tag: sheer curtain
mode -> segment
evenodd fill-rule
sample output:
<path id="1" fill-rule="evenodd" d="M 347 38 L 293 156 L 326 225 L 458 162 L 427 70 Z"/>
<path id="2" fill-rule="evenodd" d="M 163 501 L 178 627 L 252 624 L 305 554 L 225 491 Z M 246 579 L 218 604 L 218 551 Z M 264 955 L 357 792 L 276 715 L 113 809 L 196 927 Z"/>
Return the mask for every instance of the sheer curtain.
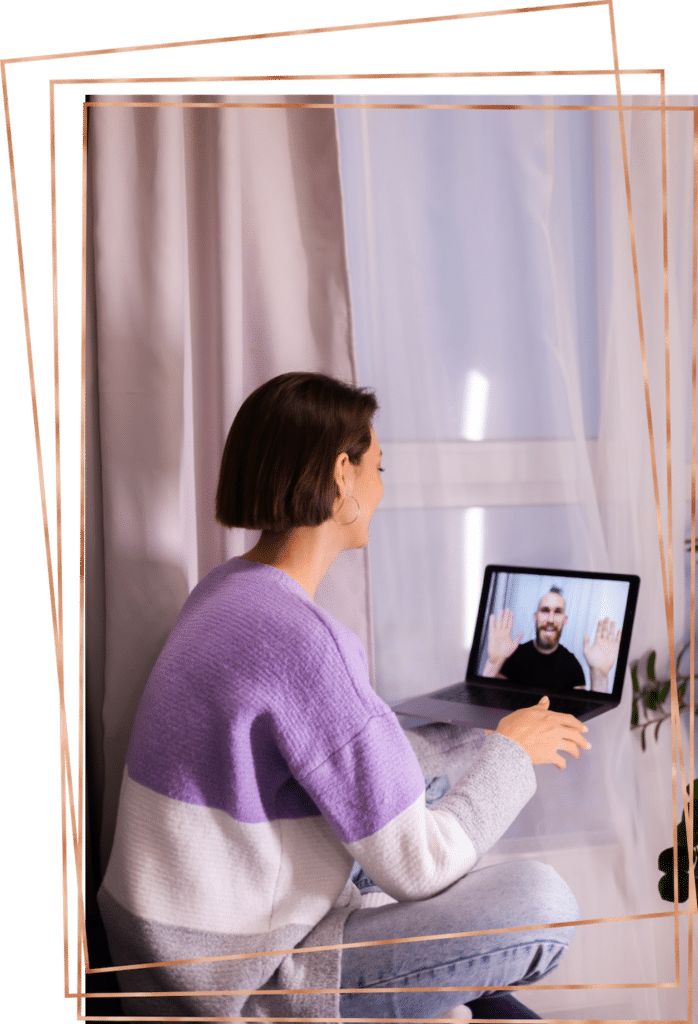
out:
<path id="1" fill-rule="evenodd" d="M 487 562 L 638 573 L 642 580 L 630 661 L 654 649 L 665 667 L 669 660 L 618 116 L 604 111 L 338 110 L 345 216 L 360 381 L 375 386 L 382 406 L 377 427 L 384 453 L 386 495 L 372 525 L 371 568 L 377 690 L 390 702 L 463 678 L 484 568 Z M 583 919 L 667 911 L 657 892 L 657 855 L 671 840 L 671 758 L 668 729 L 644 754 L 630 730 L 630 676 L 621 706 L 589 723 L 593 751 L 560 774 L 553 768 L 537 769 L 539 792 L 484 863 L 512 856 L 535 856 L 555 864 L 577 894 Z M 692 121 L 689 113 L 667 117 L 676 636 L 680 641 L 687 629 L 682 543 L 688 486 L 691 299 Z M 660 491 L 666 493 L 661 147 L 659 114 L 632 112 L 626 122 Z M 624 984 L 674 980 L 672 923 L 653 921 L 581 927 L 555 984 Z M 619 990 L 526 993 L 526 1000 L 544 1016 L 618 1018 L 672 1016 L 674 992 Z M 468 103 L 463 97 L 440 97 L 439 102 Z M 472 102 L 507 102 L 502 97 L 478 98 Z"/>
<path id="2" fill-rule="evenodd" d="M 288 370 L 317 370 L 353 380 L 354 368 L 334 111 L 277 108 L 91 107 L 89 126 L 89 340 L 88 344 L 87 719 L 90 819 L 94 844 L 92 891 L 98 885 L 109 854 L 126 747 L 135 710 L 149 672 L 187 594 L 210 568 L 251 546 L 252 537 L 218 527 L 212 515 L 219 462 L 228 428 L 243 398 L 261 382 Z M 367 583 L 364 553 L 345 553 L 327 576 L 316 599 L 368 642 Z M 159 97 L 102 97 L 104 101 L 152 102 Z M 259 97 L 264 103 L 283 102 L 283 97 Z M 232 98 L 198 97 L 210 103 Z"/>

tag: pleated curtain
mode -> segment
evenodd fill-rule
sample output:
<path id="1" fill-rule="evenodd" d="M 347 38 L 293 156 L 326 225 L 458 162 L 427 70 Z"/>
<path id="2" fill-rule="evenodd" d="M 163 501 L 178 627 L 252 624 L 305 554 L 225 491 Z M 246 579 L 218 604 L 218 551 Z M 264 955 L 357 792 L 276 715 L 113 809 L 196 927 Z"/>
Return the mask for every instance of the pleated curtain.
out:
<path id="1" fill-rule="evenodd" d="M 325 372 L 353 382 L 355 375 L 334 111 L 283 107 L 283 97 L 245 97 L 245 103 L 268 106 L 175 106 L 178 97 L 102 97 L 108 103 L 164 103 L 168 106 L 92 106 L 88 132 L 90 221 L 88 379 L 87 662 L 90 819 L 95 856 L 93 888 L 107 864 L 130 726 L 147 676 L 189 591 L 212 567 L 252 546 L 255 535 L 222 529 L 213 518 L 219 461 L 228 429 L 241 402 L 255 387 L 276 374 L 294 370 Z M 316 599 L 369 643 L 365 555 L 361 552 L 343 553 L 324 581 Z M 226 97 L 206 96 L 206 104 L 225 103 Z"/>

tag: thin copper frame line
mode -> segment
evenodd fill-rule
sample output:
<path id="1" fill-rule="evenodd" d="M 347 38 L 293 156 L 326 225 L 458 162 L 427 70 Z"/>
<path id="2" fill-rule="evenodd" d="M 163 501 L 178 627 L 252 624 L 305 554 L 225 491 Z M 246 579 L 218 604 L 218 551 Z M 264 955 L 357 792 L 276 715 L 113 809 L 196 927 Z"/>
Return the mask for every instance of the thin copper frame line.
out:
<path id="1" fill-rule="evenodd" d="M 639 276 L 629 174 L 629 169 L 623 105 L 622 107 L 619 70 L 616 74 L 616 83 L 621 141 L 630 233 L 631 250 L 635 288 L 643 374 L 653 482 L 654 487 L 662 577 L 665 602 L 667 608 L 667 584 L 663 537 L 663 530 L 660 512 L 659 493 L 649 390 L 647 361 L 639 282 Z M 613 0 L 609 0 L 609 10 L 614 58 L 614 65 L 618 67 L 617 47 L 613 9 Z"/>
<path id="2" fill-rule="evenodd" d="M 641 298 L 637 248 L 630 190 L 630 178 L 622 101 L 622 83 L 614 0 L 608 0 L 609 33 L 611 40 L 612 59 L 615 72 L 615 85 L 625 186 L 632 266 L 634 275 L 643 370 L 654 496 L 657 515 L 657 531 L 666 617 L 666 623 L 670 654 L 673 650 L 673 605 L 669 598 L 660 503 L 650 393 Z M 674 729 L 671 729 L 671 804 L 673 826 L 673 855 L 674 877 L 673 901 L 674 921 L 673 935 L 675 979 L 679 985 L 681 974 L 679 923 L 679 879 L 677 841 L 677 754 L 675 750 Z M 662 69 L 659 78 L 659 90 L 661 98 L 662 136 L 662 231 L 666 224 L 666 177 L 665 116 L 666 72 Z M 671 656 L 671 724 L 679 728 L 677 691 L 675 693 L 675 667 Z M 670 412 L 667 390 L 666 415 L 668 432 L 670 438 Z M 666 452 L 667 470 L 670 465 L 671 451 Z M 671 514 L 669 489 L 667 514 Z M 667 481 L 670 488 L 670 472 Z M 667 286 L 665 273 L 665 296 Z M 667 389 L 669 384 L 667 375 L 666 380 Z M 669 340 L 665 334 L 665 344 Z"/>
<path id="3" fill-rule="evenodd" d="M 253 83 L 296 82 L 399 82 L 420 81 L 430 82 L 443 80 L 543 78 L 613 78 L 613 68 L 496 68 L 492 69 L 475 69 L 471 71 L 366 71 L 340 72 L 305 72 L 295 75 L 285 75 L 266 72 L 260 74 L 240 75 L 170 75 L 127 77 L 103 77 L 83 79 L 72 76 L 57 76 L 52 80 L 69 85 L 121 83 L 132 85 L 184 84 L 203 85 L 231 82 Z M 621 74 L 637 78 L 658 78 L 661 68 L 623 68 Z"/>
<path id="4" fill-rule="evenodd" d="M 377 1017 L 344 1017 L 340 1018 L 320 1017 L 307 1018 L 301 1017 L 279 1017 L 264 1016 L 255 1019 L 271 1022 L 288 1022 L 298 1024 L 376 1024 Z M 239 1017 L 217 1017 L 207 1016 L 171 1017 L 133 1016 L 129 1015 L 129 1022 L 153 1022 L 153 1020 L 171 1022 L 243 1022 L 249 1024 L 249 1018 Z M 614 1019 L 601 1022 L 597 1019 L 574 1019 L 542 1018 L 542 1024 L 681 1024 L 677 1021 L 667 1021 L 628 1019 Z M 452 1018 L 380 1018 L 380 1024 L 451 1024 Z M 123 1024 L 125 1018 L 112 1016 L 79 1016 L 79 1021 L 119 1022 Z M 503 1020 L 502 1024 L 518 1024 L 518 1019 Z M 474 1024 L 491 1020 L 487 1018 L 473 1018 Z M 490 1024 L 499 1024 L 494 1019 Z"/>
<path id="5" fill-rule="evenodd" d="M 138 104 L 141 105 L 146 105 L 144 104 Z M 192 105 L 196 105 L 198 104 L 194 104 Z M 58 84 L 63 84 L 61 83 L 60 83 Z M 198 105 L 203 105 L 201 104 L 200 104 Z M 322 105 L 327 105 L 325 104 L 324 104 Z M 104 105 L 105 105 L 105 104 L 104 103 Z M 129 103 L 129 105 L 130 105 L 130 104 Z M 79 751 L 79 753 L 80 753 L 80 752 Z"/>
<path id="6" fill-rule="evenodd" d="M 328 103 L 219 102 L 159 101 L 90 101 L 86 104 L 90 107 L 117 108 L 158 108 L 217 109 L 222 108 L 241 109 L 360 109 L 435 110 L 483 110 L 566 111 L 583 110 L 616 112 L 620 108 L 609 105 L 543 104 L 499 104 L 483 103 L 461 104 L 424 104 L 394 103 L 390 104 Z M 633 108 L 626 106 L 620 110 L 661 109 L 659 108 Z"/>
<path id="7" fill-rule="evenodd" d="M 664 985 L 667 987 L 675 987 L 670 983 L 665 983 L 661 986 L 664 987 Z M 587 986 L 579 986 L 582 987 L 589 987 Z M 614 987 L 618 987 L 616 986 L 611 986 Z M 653 986 L 651 987 L 655 987 L 657 986 Z M 322 104 L 325 105 L 327 104 Z M 655 109 L 657 108 L 652 108 Z M 90 105 L 92 105 L 91 103 Z"/>
<path id="8" fill-rule="evenodd" d="M 144 75 L 132 77 L 118 77 L 102 76 L 86 78 L 70 75 L 62 75 L 49 78 L 49 82 L 56 82 L 61 85 L 171 85 L 214 85 L 229 82 L 328 82 L 361 81 L 367 78 L 381 80 L 393 75 L 416 76 L 431 82 L 434 75 L 439 78 L 469 75 L 488 75 L 492 77 L 525 78 L 540 78 L 544 76 L 559 78 L 611 78 L 614 73 L 612 68 L 589 68 L 561 69 L 524 69 L 518 74 L 511 69 L 487 71 L 405 72 L 307 72 L 297 75 Z M 658 78 L 662 68 L 621 68 L 620 74 L 638 78 Z M 393 92 L 376 92 L 368 94 L 373 96 L 400 95 Z M 262 92 L 257 93 L 246 92 L 241 95 L 266 95 Z M 611 93 L 602 93 L 610 98 Z"/>
<path id="9" fill-rule="evenodd" d="M 65 80 L 57 78 L 51 80 L 57 84 L 77 83 L 78 81 L 82 84 L 88 83 L 95 80 L 86 79 L 82 80 Z M 88 105 L 109 105 L 105 104 L 90 102 L 85 104 Z M 127 105 L 150 105 L 148 104 L 131 103 Z M 653 111 L 658 109 L 656 105 L 648 109 Z M 534 108 L 530 108 L 536 110 L 541 109 L 538 103 Z M 310 104 L 305 103 L 301 104 L 296 104 L 300 106 L 305 106 Z M 323 103 L 322 108 L 324 109 L 329 104 Z M 582 105 L 580 109 L 587 109 L 586 105 Z M 609 920 L 609 921 L 618 920 L 618 919 L 603 919 L 604 921 Z M 213 105 L 226 105 L 224 104 L 217 103 Z M 621 920 L 634 920 L 636 919 L 631 919 L 619 919 Z M 206 104 L 196 104 L 190 105 L 204 105 Z M 185 105 L 183 104 L 172 104 L 175 105 Z M 609 109 L 606 105 L 604 109 Z M 691 111 L 695 108 L 690 108 Z M 630 109 L 636 109 L 634 108 L 627 108 Z M 368 105 L 374 105 L 373 103 Z M 421 105 L 420 103 L 415 105 Z M 671 107 L 670 110 L 674 110 Z M 281 105 L 279 104 L 273 104 L 276 105 Z M 256 105 L 255 103 L 251 105 Z M 654 914 L 650 916 L 655 916 Z M 393 104 L 389 104 L 392 106 Z"/>
<path id="10" fill-rule="evenodd" d="M 690 548 L 691 566 L 690 575 L 690 643 L 689 666 L 689 764 L 694 765 L 695 745 L 695 597 L 696 575 L 696 402 L 697 380 L 698 302 L 698 110 L 695 110 L 693 120 L 693 245 L 692 290 L 692 387 L 691 410 L 692 423 L 691 442 L 691 521 Z M 694 773 L 692 770 L 689 785 L 689 811 L 690 821 L 687 819 L 687 835 L 693 836 L 694 798 Z M 698 912 L 698 908 L 694 902 L 694 912 Z"/>
<path id="11" fill-rule="evenodd" d="M 688 993 L 687 1006 L 687 1013 L 686 1024 L 691 1024 L 692 1019 L 693 983 L 693 915 L 690 915 L 688 921 L 688 950 L 687 993 Z M 689 866 L 692 867 L 692 865 L 689 858 Z M 694 874 L 694 872 L 689 870 L 689 874 Z"/>
<path id="12" fill-rule="evenodd" d="M 613 78 L 613 71 L 609 68 L 549 68 L 512 68 L 506 69 L 463 71 L 450 71 L 332 72 L 308 72 L 301 75 L 286 75 L 267 73 L 256 75 L 218 75 L 209 77 L 184 75 L 130 78 L 111 78 L 79 79 L 56 77 L 56 81 L 69 85 L 121 83 L 126 84 L 154 85 L 171 83 L 175 85 L 198 84 L 213 84 L 229 82 L 240 82 L 245 84 L 287 82 L 425 82 L 509 79 L 576 78 Z M 661 69 L 657 68 L 625 69 L 622 74 L 637 78 L 657 78 Z M 378 92 L 378 96 L 386 94 Z"/>
<path id="13" fill-rule="evenodd" d="M 667 184 L 665 75 L 661 72 L 661 102 L 662 204 L 665 353 L 665 397 L 667 468 L 667 533 L 669 611 L 667 615 L 670 664 L 670 679 L 672 718 L 675 712 L 676 732 L 672 731 L 672 757 L 676 758 L 677 748 L 682 790 L 684 817 L 687 813 L 685 766 L 676 683 L 674 593 L 673 567 L 674 563 L 673 532 L 672 452 L 671 441 L 670 362 L 670 326 L 669 303 Z M 691 873 L 689 873 L 689 889 L 693 898 L 695 884 L 691 882 Z M 674 821 L 674 838 L 676 825 Z"/>
<path id="14" fill-rule="evenodd" d="M 54 90 L 50 87 L 50 133 L 53 280 L 54 360 L 54 402 L 56 427 L 57 557 L 58 622 L 57 659 L 61 753 L 65 776 L 61 791 L 62 854 L 66 861 L 64 868 L 64 953 L 66 980 L 66 998 L 69 994 L 68 959 L 67 845 L 67 826 L 65 800 L 65 790 L 67 786 L 78 892 L 78 942 L 82 941 L 87 956 L 86 922 L 83 907 L 82 880 L 82 861 L 80 853 L 80 830 L 76 817 L 71 765 L 69 738 L 65 705 L 65 688 L 62 599 L 62 538 L 60 476 L 60 433 L 58 327 L 57 284 L 57 237 Z M 80 963 L 80 953 L 78 948 L 78 966 Z"/>
<path id="15" fill-rule="evenodd" d="M 661 103 L 662 182 L 662 235 L 664 267 L 664 337 L 666 401 L 666 448 L 668 580 L 669 608 L 668 616 L 669 636 L 669 656 L 671 700 L 672 805 L 673 872 L 674 906 L 679 907 L 679 847 L 677 829 L 678 815 L 677 802 L 677 748 L 679 755 L 684 816 L 687 826 L 687 835 L 691 835 L 689 829 L 691 821 L 690 806 L 687 802 L 686 774 L 677 685 L 677 665 L 675 667 L 673 585 L 672 502 L 671 481 L 671 445 L 669 333 L 668 252 L 666 157 L 666 73 L 660 77 Z M 689 869 L 689 896 L 691 905 L 695 908 L 695 873 Z M 689 867 L 692 868 L 692 857 L 689 853 Z M 692 965 L 689 957 L 689 971 L 692 975 Z M 679 936 L 677 931 L 677 944 L 679 944 Z M 688 849 L 692 852 L 692 844 Z"/>
<path id="16" fill-rule="evenodd" d="M 72 998 L 73 982 L 71 968 L 71 937 L 68 882 L 70 858 L 68 813 L 69 787 L 69 774 L 63 742 L 63 734 L 61 729 L 58 738 L 58 778 L 60 809 L 60 879 L 61 883 L 60 902 L 61 961 L 63 990 L 63 998 Z M 55 88 L 49 83 L 48 98 L 48 132 L 50 242 L 51 270 L 51 332 L 53 336 L 52 354 L 54 431 L 56 405 L 60 411 L 60 397 L 56 387 L 56 347 L 60 352 L 59 341 L 56 336 L 58 316 L 57 274 L 58 242 L 56 156 Z M 55 487 L 56 472 L 55 457 L 56 452 L 54 439 L 53 456 L 54 460 L 53 475 Z M 61 578 L 61 600 L 56 599 L 56 610 L 63 607 Z M 58 684 L 58 715 L 61 720 L 60 688 Z M 62 558 L 60 558 L 60 570 L 62 579 Z M 58 569 L 58 561 L 56 557 L 56 576 Z M 57 534 L 57 520 L 56 516 L 56 538 Z"/>
<path id="17" fill-rule="evenodd" d="M 588 987 L 586 986 L 579 986 L 582 987 Z M 670 986 L 669 985 L 669 987 L 670 987 Z"/>
<path id="18" fill-rule="evenodd" d="M 615 91 L 620 103 L 620 98 L 618 94 L 622 94 L 621 78 L 622 72 L 620 66 L 620 51 L 618 45 L 618 26 L 616 22 L 615 9 L 615 4 L 614 0 L 605 0 L 604 4 L 608 18 L 608 37 L 611 44 L 611 60 L 615 82 Z"/>
<path id="19" fill-rule="evenodd" d="M 61 524 L 62 517 L 61 488 L 60 431 L 58 329 L 57 260 L 57 245 L 55 153 L 54 89 L 50 87 L 50 137 L 51 173 L 52 242 L 53 323 L 54 363 L 54 409 L 55 431 L 56 507 L 56 585 L 58 632 L 60 652 L 60 664 L 59 673 L 63 673 L 63 606 L 62 583 L 62 547 Z"/>
<path id="20" fill-rule="evenodd" d="M 96 105 L 95 104 L 91 104 L 85 103 L 84 106 L 92 105 Z M 652 916 L 667 916 L 665 915 L 649 915 Z M 307 104 L 305 104 L 301 106 L 307 106 Z M 533 109 L 540 109 L 537 107 Z M 587 108 L 589 107 L 585 108 L 583 109 L 589 109 Z M 696 109 L 694 108 L 689 108 L 692 109 Z M 630 919 L 632 918 L 628 918 L 626 919 Z M 614 919 L 610 919 L 608 920 L 612 920 Z M 660 983 L 658 984 L 662 984 L 664 983 Z M 588 986 L 584 986 L 582 987 L 586 987 Z M 621 108 L 619 109 L 622 109 L 622 105 Z"/>
<path id="21" fill-rule="evenodd" d="M 63 583 L 62 560 L 62 492 L 60 476 L 60 433 L 59 410 L 59 364 L 56 368 L 56 353 L 59 353 L 59 343 L 57 343 L 57 305 L 56 296 L 52 293 L 52 327 L 54 331 L 53 360 L 54 398 L 54 474 L 56 480 L 56 541 L 58 568 L 57 577 L 54 577 L 54 595 L 58 604 L 58 598 L 62 597 Z M 56 673 L 59 677 L 61 665 L 63 678 L 66 667 L 64 660 L 64 627 L 61 614 L 61 621 L 54 624 L 58 626 L 58 635 L 54 632 L 54 644 L 57 638 L 60 649 L 57 658 Z M 64 780 L 68 792 L 69 808 L 72 813 L 73 834 L 75 840 L 75 831 L 76 817 L 74 804 L 75 800 L 75 785 L 69 785 L 67 776 Z M 66 735 L 60 735 L 61 754 L 67 751 L 72 766 L 72 758 L 70 754 L 70 735 L 66 729 Z M 588 7 L 599 6 L 594 3 L 574 3 L 557 5 L 557 9 L 571 9 L 575 7 Z M 52 251 L 54 266 L 57 262 L 57 236 L 55 242 L 55 247 Z M 77 841 L 80 846 L 81 824 L 78 820 L 77 825 L 78 834 Z M 531 8 L 524 10 L 516 10 L 518 14 L 543 8 Z M 6 62 L 3 62 L 4 79 L 3 87 L 6 81 Z M 485 16 L 481 12 L 466 16 Z M 428 22 L 432 23 L 438 18 L 428 17 Z M 55 198 L 55 186 L 53 188 L 51 199 Z M 498 14 L 509 13 L 505 10 L 495 12 Z M 61 785 L 61 797 L 66 793 Z M 7 99 L 9 99 L 8 81 L 7 83 Z M 76 874 L 80 873 L 79 868 L 76 864 Z M 56 403 L 59 411 L 56 417 Z M 83 952 L 86 950 L 79 943 Z M 78 850 L 78 861 L 81 854 Z M 55 178 L 53 178 L 53 186 L 55 185 Z M 49 587 L 49 602 L 51 596 Z M 71 766 L 71 776 L 73 776 L 73 771 Z M 78 970 L 76 958 L 76 972 Z M 56 111 L 53 110 L 53 119 Z M 79 751 L 79 760 L 82 755 Z M 445 18 L 449 20 L 454 18 Z"/>
<path id="22" fill-rule="evenodd" d="M 61 645 L 53 555 L 46 488 L 38 393 L 27 280 L 24 239 L 19 208 L 19 194 L 12 128 L 12 118 L 6 62 L 0 63 L 0 75 L 7 156 L 14 228 L 14 246 L 17 256 L 17 267 L 19 278 L 19 294 L 24 332 L 35 457 L 37 472 L 48 598 L 55 669 L 58 678 Z M 63 993 L 67 998 L 70 990 L 70 923 L 68 912 L 68 889 L 67 876 L 69 859 L 68 838 L 68 810 L 71 788 L 63 758 L 64 744 L 68 738 L 67 720 L 59 717 L 58 736 L 58 790 L 61 867 L 61 936 Z M 64 644 L 63 640 L 63 689 L 64 693 Z"/>
<path id="23" fill-rule="evenodd" d="M 190 46 L 197 46 L 290 37 L 305 35 L 324 34 L 332 32 L 407 26 L 466 20 L 485 17 L 530 13 L 608 5 L 609 0 L 578 0 L 580 2 L 478 12 L 474 12 L 410 19 L 336 26 L 329 26 L 227 37 L 213 38 L 157 44 L 147 44 L 136 46 L 61 53 L 7 59 L 2 63 L 23 63 L 47 60 L 125 53 Z"/>
<path id="24" fill-rule="evenodd" d="M 671 634 L 667 576 L 655 449 L 642 310 L 636 242 L 632 209 L 632 204 L 624 113 L 621 109 L 621 89 L 613 4 L 613 0 L 609 0 L 609 13 L 614 64 L 616 71 L 616 88 L 619 110 L 619 121 L 628 213 L 632 260 L 639 332 L 652 473 L 656 510 L 660 559 L 668 630 Z M 674 743 L 674 731 L 672 728 L 672 804 L 674 847 L 674 914 L 675 978 L 678 985 L 680 979 L 680 963 L 677 850 L 676 845 L 676 753 Z M 661 75 L 662 91 L 662 100 L 664 103 L 664 75 L 662 71 Z M 675 700 L 672 700 L 672 721 L 675 715 Z"/>
<path id="25" fill-rule="evenodd" d="M 46 557 L 49 583 L 49 590 L 55 651 L 58 659 L 58 643 L 56 606 L 46 497 L 41 448 L 32 350 L 22 241 L 21 236 L 16 178 L 11 128 L 8 91 L 5 67 L 5 61 L 0 61 L 0 71 L 2 80 L 9 162 L 14 211 L 15 227 L 23 310 L 34 428 L 39 480 Z"/>
<path id="26" fill-rule="evenodd" d="M 437 935 L 403 937 L 386 940 L 374 940 L 318 946 L 221 955 L 186 959 L 104 967 L 90 969 L 89 974 L 112 973 L 166 966 L 196 965 L 206 963 L 259 958 L 264 956 L 293 955 L 330 950 L 403 944 L 444 939 L 468 937 L 491 934 L 508 933 L 531 930 L 531 928 L 546 929 L 564 926 L 563 924 L 544 924 L 516 926 L 511 928 L 449 933 Z M 674 910 L 614 918 L 589 919 L 571 922 L 576 927 L 591 925 L 632 921 L 664 919 L 675 916 Z M 679 916 L 689 916 L 690 910 L 679 910 Z M 656 983 L 657 985 L 675 987 L 675 983 Z"/>
<path id="27" fill-rule="evenodd" d="M 663 269 L 665 345 L 665 382 L 667 466 L 667 567 L 669 609 L 668 620 L 672 687 L 675 691 L 676 677 L 674 658 L 675 648 L 674 623 L 673 566 L 672 452 L 671 447 L 670 350 L 669 284 L 668 265 L 668 240 L 666 114 L 665 75 L 661 72 L 661 118 L 662 201 Z"/>
<path id="28" fill-rule="evenodd" d="M 695 591 L 696 559 L 696 399 L 698 299 L 698 110 L 694 110 L 693 125 L 693 245 L 692 288 L 692 386 L 691 409 L 692 426 L 691 435 L 691 527 L 690 546 L 691 564 L 690 587 L 690 644 L 689 667 L 689 760 L 692 767 L 694 763 L 695 715 Z M 698 911 L 692 856 L 694 833 L 694 771 L 690 771 L 688 813 L 686 818 L 687 846 L 690 894 L 693 902 L 693 913 Z M 693 1014 L 693 914 L 688 919 L 687 1024 L 691 1021 Z"/>
<path id="29" fill-rule="evenodd" d="M 367 988 L 314 988 L 235 990 L 161 990 L 145 992 L 141 991 L 87 992 L 81 996 L 77 993 L 71 994 L 71 998 L 95 999 L 114 998 L 138 998 L 208 996 L 214 997 L 266 995 L 366 994 Z M 650 983 L 537 985 L 499 985 L 497 991 L 519 991 L 523 988 L 536 991 L 599 990 L 647 990 L 661 988 L 676 988 L 675 983 Z M 464 985 L 458 986 L 422 986 L 370 987 L 370 994 L 451 992 L 463 992 Z M 473 986 L 467 986 L 467 991 L 485 992 L 490 991 L 492 986 Z"/>
<path id="30" fill-rule="evenodd" d="M 669 650 L 672 760 L 672 836 L 674 871 L 674 904 L 678 909 L 678 847 L 676 830 L 678 817 L 676 789 L 677 769 L 684 785 L 685 781 L 681 732 L 676 685 L 674 630 L 673 581 L 673 534 L 670 379 L 670 347 L 668 279 L 668 233 L 667 210 L 665 78 L 663 70 L 660 77 L 661 101 L 662 106 L 660 122 L 662 169 L 662 225 L 663 271 L 665 379 L 665 406 L 667 501 L 667 587 L 665 598 Z M 677 967 L 679 964 L 679 935 L 677 926 L 675 937 Z"/>
<path id="31" fill-rule="evenodd" d="M 82 886 L 84 855 L 84 832 L 83 825 L 84 803 L 85 695 L 85 670 L 84 665 L 85 643 L 85 534 L 86 472 L 86 314 L 87 297 L 86 264 L 87 240 L 86 195 L 87 161 L 87 111 L 83 106 L 83 179 L 81 311 L 81 414 L 80 437 L 81 450 L 80 469 L 80 506 L 79 539 L 80 564 L 79 581 L 79 633 L 78 650 L 79 720 L 78 743 L 78 861 L 77 872 L 78 900 L 77 914 L 79 922 L 84 904 Z M 83 913 L 84 933 L 84 949 L 85 969 L 89 968 L 89 952 Z M 82 977 L 80 960 L 78 958 L 78 986 Z"/>

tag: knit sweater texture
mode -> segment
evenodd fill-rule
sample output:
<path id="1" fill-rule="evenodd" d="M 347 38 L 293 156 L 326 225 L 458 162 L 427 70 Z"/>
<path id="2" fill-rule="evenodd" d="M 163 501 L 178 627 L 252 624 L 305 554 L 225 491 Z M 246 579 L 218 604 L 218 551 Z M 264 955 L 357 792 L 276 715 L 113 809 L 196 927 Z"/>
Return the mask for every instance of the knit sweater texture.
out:
<path id="1" fill-rule="evenodd" d="M 393 900 L 426 900 L 461 877 L 503 833 L 536 788 L 530 759 L 518 744 L 503 736 L 457 726 L 429 726 L 408 735 L 369 684 L 365 653 L 357 637 L 318 607 L 296 581 L 274 567 L 233 559 L 211 572 L 191 593 L 147 682 L 132 730 L 123 779 L 113 848 L 98 900 L 115 964 L 156 963 L 206 958 L 225 958 L 124 972 L 119 983 L 126 992 L 187 992 L 199 994 L 125 999 L 127 1014 L 140 1015 L 338 1017 L 339 994 L 300 994 L 299 988 L 339 989 L 344 921 L 362 902 L 349 877 L 355 860 Z M 455 774 L 466 772 L 437 806 L 426 808 L 424 774 Z"/>

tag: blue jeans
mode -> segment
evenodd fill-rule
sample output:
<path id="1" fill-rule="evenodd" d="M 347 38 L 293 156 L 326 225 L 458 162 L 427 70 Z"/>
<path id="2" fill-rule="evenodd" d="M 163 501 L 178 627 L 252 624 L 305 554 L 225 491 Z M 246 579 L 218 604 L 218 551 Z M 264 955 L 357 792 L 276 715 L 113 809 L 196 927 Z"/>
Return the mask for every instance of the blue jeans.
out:
<path id="1" fill-rule="evenodd" d="M 388 1018 L 434 1018 L 459 1005 L 497 991 L 503 986 L 532 984 L 543 978 L 559 964 L 575 928 L 571 927 L 547 929 L 534 926 L 578 919 L 578 907 L 572 892 L 553 868 L 535 861 L 521 860 L 472 871 L 444 891 L 425 901 L 395 903 L 376 908 L 354 911 L 347 919 L 342 942 L 348 943 L 532 925 L 531 930 L 409 943 L 343 949 L 340 987 L 367 989 L 359 994 L 343 994 L 340 998 L 341 1017 Z M 458 992 L 423 992 L 371 993 L 371 987 L 438 987 L 442 986 L 458 987 Z"/>

